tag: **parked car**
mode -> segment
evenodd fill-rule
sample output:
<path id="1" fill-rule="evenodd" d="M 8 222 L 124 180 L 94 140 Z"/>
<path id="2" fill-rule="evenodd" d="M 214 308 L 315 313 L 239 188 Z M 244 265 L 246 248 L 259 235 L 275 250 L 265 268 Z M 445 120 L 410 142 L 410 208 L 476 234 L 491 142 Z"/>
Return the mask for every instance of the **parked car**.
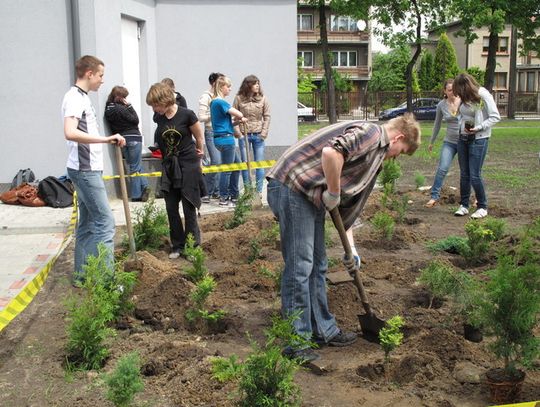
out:
<path id="1" fill-rule="evenodd" d="M 314 108 L 310 107 L 308 107 L 299 102 L 297 102 L 297 107 L 298 121 L 314 121 L 316 117 L 315 113 Z"/>
<path id="2" fill-rule="evenodd" d="M 436 98 L 418 98 L 413 100 L 413 112 L 417 120 L 434 120 L 436 115 L 436 107 L 440 100 Z M 394 108 L 387 109 L 381 112 L 379 116 L 379 120 L 388 120 L 402 115 L 407 112 L 407 102 L 404 102 L 398 106 Z"/>

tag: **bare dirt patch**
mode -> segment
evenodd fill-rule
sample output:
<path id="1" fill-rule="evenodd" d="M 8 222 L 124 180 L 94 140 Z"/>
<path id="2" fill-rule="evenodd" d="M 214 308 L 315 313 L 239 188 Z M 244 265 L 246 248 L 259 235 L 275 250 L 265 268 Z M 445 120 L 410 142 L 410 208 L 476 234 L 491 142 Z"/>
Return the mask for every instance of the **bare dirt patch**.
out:
<path id="1" fill-rule="evenodd" d="M 360 227 L 355 231 L 356 243 L 362 254 L 362 275 L 373 306 L 379 316 L 386 319 L 398 314 L 406 320 L 404 344 L 393 354 L 390 365 L 384 366 L 381 347 L 362 338 L 348 348 L 323 348 L 318 351 L 330 370 L 326 375 L 316 375 L 307 370 L 299 371 L 296 380 L 302 390 L 304 406 L 320 407 L 357 406 L 484 406 L 489 403 L 484 385 L 474 380 L 464 381 L 463 365 L 481 373 L 495 363 L 486 349 L 487 341 L 472 344 L 463 338 L 461 321 L 452 315 L 448 304 L 441 302 L 428 309 L 428 295 L 414 283 L 420 271 L 435 255 L 426 248 L 426 243 L 444 238 L 452 234 L 463 236 L 466 219 L 451 216 L 456 199 L 454 190 L 445 190 L 441 204 L 431 209 L 422 207 L 430 196 L 410 189 L 406 192 L 412 202 L 403 223 L 397 226 L 395 238 L 391 242 L 379 239 L 368 221 L 380 207 L 378 193 L 371 197 Z M 209 299 L 210 309 L 224 309 L 227 314 L 221 329 L 208 332 L 189 325 L 184 317 L 193 284 L 185 278 L 184 270 L 190 264 L 182 259 L 170 261 L 165 251 L 138 252 L 138 261 L 128 263 L 125 268 L 138 271 L 139 281 L 133 296 L 134 312 L 119 323 L 116 337 L 111 342 L 111 355 L 103 371 L 113 369 L 117 358 L 136 349 L 142 358 L 145 392 L 137 398 L 142 406 L 232 406 L 233 385 L 220 383 L 212 378 L 209 359 L 213 356 L 246 355 L 250 349 L 246 331 L 260 341 L 272 315 L 279 312 L 280 300 L 273 278 L 260 271 L 263 266 L 272 272 L 280 271 L 283 264 L 277 239 L 261 238 L 260 259 L 248 264 L 252 241 L 274 223 L 270 210 L 260 210 L 253 213 L 247 223 L 233 230 L 225 230 L 223 224 L 231 214 L 210 215 L 201 219 L 206 266 L 217 282 L 217 288 Z M 0 334 L 0 406 L 109 406 L 99 372 L 79 372 L 69 375 L 63 369 L 65 338 L 65 309 L 62 298 L 74 290 L 68 281 L 73 266 L 71 246 L 63 253 L 42 290 L 27 310 Z M 363 313 L 356 289 L 352 283 L 328 286 L 330 306 L 342 328 L 360 332 L 357 314 Z M 504 218 L 511 228 L 526 224 L 540 214 L 538 207 L 518 209 L 495 204 L 490 209 L 490 214 Z M 540 400 L 540 373 L 527 372 L 521 401 Z M 489 263 L 473 267 L 460 263 L 457 255 L 443 254 L 443 258 L 456 262 L 472 273 L 479 273 L 494 265 Z M 333 243 L 328 249 L 328 258 L 341 258 L 342 252 L 337 233 L 331 232 Z M 329 272 L 340 270 L 342 265 L 332 266 Z"/>

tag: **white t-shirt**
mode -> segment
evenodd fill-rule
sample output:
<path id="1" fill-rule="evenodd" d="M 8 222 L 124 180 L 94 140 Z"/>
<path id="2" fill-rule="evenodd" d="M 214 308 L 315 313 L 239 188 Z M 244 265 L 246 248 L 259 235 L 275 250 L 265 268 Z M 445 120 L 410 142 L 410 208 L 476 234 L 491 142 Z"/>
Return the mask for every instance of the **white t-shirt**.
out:
<path id="1" fill-rule="evenodd" d="M 63 118 L 72 117 L 79 119 L 78 129 L 84 132 L 99 137 L 99 133 L 96 115 L 90 99 L 87 93 L 78 87 L 74 86 L 65 94 L 62 105 L 62 112 Z M 103 152 L 101 143 L 80 143 L 68 140 L 67 142 L 69 153 L 67 163 L 67 168 L 82 171 L 99 171 L 103 170 Z"/>

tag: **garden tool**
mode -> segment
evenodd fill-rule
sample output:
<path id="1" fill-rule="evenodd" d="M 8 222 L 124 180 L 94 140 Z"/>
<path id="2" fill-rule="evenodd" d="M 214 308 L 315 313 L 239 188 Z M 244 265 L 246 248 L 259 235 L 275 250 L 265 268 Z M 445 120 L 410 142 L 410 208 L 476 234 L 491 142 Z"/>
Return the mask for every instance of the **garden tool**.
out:
<path id="1" fill-rule="evenodd" d="M 125 178 L 125 173 L 123 163 L 122 154 L 120 146 L 117 143 L 115 147 L 116 153 L 117 166 L 119 172 L 121 192 L 123 203 L 124 210 L 126 221 L 126 226 L 129 242 L 131 258 L 136 260 L 136 250 L 134 237 L 132 225 L 131 220 L 129 203 Z"/>
<path id="2" fill-rule="evenodd" d="M 250 182 L 256 179 L 251 168 L 250 151 L 249 144 L 248 140 L 247 127 L 244 123 L 240 123 L 239 126 L 240 131 L 244 139 L 246 158 L 247 169 L 249 176 Z M 261 198 L 257 192 L 254 192 L 253 206 L 257 208 L 261 208 L 262 206 Z M 252 187 L 255 188 L 253 185 L 252 183 Z"/>
<path id="3" fill-rule="evenodd" d="M 368 340 L 377 342 L 379 333 L 385 325 L 385 321 L 377 317 L 371 307 L 360 276 L 359 266 L 354 262 L 353 268 L 347 271 L 353 275 L 354 283 L 359 293 L 363 307 L 366 313 L 365 315 L 359 314 L 358 316 L 364 337 Z M 336 207 L 329 212 L 340 237 L 345 253 L 345 259 L 353 259 L 352 251 L 338 208 Z"/>

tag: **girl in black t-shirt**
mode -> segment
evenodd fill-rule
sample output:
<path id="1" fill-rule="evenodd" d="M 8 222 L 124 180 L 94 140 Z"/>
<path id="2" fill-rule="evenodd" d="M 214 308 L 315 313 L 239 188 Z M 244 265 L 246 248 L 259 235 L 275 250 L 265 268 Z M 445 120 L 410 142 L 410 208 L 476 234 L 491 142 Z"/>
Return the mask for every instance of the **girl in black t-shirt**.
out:
<path id="1" fill-rule="evenodd" d="M 169 221 L 172 248 L 169 258 L 174 259 L 179 257 L 184 249 L 187 235 L 192 233 L 196 245 L 200 245 L 200 231 L 198 226 L 196 209 L 200 207 L 201 203 L 199 186 L 202 178 L 201 161 L 203 154 L 203 132 L 195 113 L 188 109 L 178 106 L 175 102 L 175 95 L 171 88 L 161 83 L 156 83 L 150 88 L 145 101 L 159 115 L 156 119 L 157 126 L 156 135 L 156 140 L 163 156 L 161 186 L 166 204 L 166 209 Z M 181 201 L 185 220 L 185 229 L 179 213 L 179 205 Z"/>

